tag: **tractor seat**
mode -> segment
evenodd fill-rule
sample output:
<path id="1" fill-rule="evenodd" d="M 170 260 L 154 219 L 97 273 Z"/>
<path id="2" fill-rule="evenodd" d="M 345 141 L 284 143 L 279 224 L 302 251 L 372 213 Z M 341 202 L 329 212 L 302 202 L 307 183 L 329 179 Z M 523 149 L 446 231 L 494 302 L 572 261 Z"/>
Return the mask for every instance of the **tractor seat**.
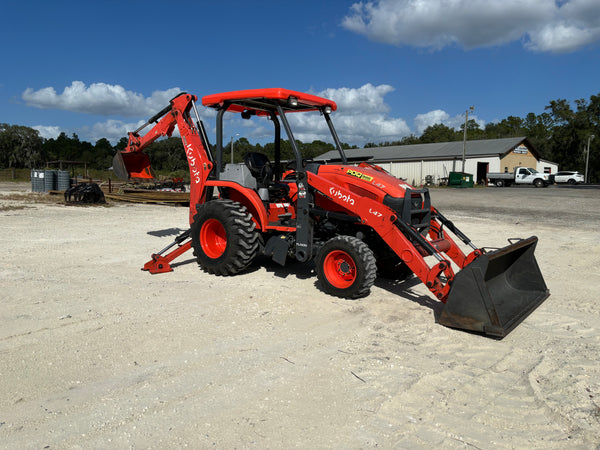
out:
<path id="1" fill-rule="evenodd" d="M 289 196 L 289 186 L 287 183 L 273 182 L 273 171 L 272 166 L 266 154 L 255 152 L 250 152 L 245 154 L 244 158 L 244 162 L 250 171 L 253 177 L 256 178 L 259 188 L 267 188 L 269 193 L 269 198 L 272 200 L 276 200 L 280 201 Z"/>
<path id="2" fill-rule="evenodd" d="M 272 181 L 273 173 L 272 167 L 267 155 L 257 152 L 249 152 L 244 155 L 244 162 L 250 171 L 253 177 L 257 179 L 258 182 L 264 186 L 266 186 Z"/>

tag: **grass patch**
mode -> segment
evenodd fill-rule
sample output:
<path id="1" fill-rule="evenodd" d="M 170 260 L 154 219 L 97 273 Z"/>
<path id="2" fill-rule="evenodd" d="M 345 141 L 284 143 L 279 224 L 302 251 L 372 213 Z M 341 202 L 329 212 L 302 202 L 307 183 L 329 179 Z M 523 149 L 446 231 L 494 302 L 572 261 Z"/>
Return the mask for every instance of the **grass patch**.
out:
<path id="1" fill-rule="evenodd" d="M 0 212 L 14 211 L 19 210 L 27 209 L 31 208 L 31 206 L 19 205 L 0 205 Z"/>
<path id="2" fill-rule="evenodd" d="M 45 194 L 33 193 L 8 193 L 6 194 L 0 194 L 0 200 L 19 202 L 30 204 L 65 204 L 63 196 Z"/>
<path id="3" fill-rule="evenodd" d="M 54 195 L 39 193 L 0 193 L 0 212 L 20 210 L 31 208 L 36 204 L 43 204 L 65 206 L 92 207 L 96 207 L 100 206 L 107 207 L 113 206 L 109 203 L 93 203 L 75 202 L 71 203 L 65 202 L 63 195 Z"/>

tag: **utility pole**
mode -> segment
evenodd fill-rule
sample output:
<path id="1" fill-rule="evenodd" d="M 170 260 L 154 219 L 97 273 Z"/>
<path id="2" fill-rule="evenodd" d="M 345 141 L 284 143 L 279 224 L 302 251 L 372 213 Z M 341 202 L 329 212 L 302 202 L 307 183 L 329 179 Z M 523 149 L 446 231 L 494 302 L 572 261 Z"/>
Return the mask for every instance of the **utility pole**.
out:
<path id="1" fill-rule="evenodd" d="M 232 134 L 231 139 L 231 145 L 230 143 L 231 149 L 231 162 L 233 165 L 234 161 L 233 144 L 233 142 L 234 134 L 233 136 Z M 239 136 L 239 133 L 236 133 L 235 136 Z"/>
<path id="2" fill-rule="evenodd" d="M 464 135 L 463 144 L 462 166 L 462 173 L 465 173 L 465 166 L 466 148 L 467 128 L 468 118 L 469 112 L 473 113 L 474 109 L 474 106 L 470 106 L 465 115 Z"/>
<path id="3" fill-rule="evenodd" d="M 587 148 L 586 161 L 585 173 L 584 182 L 586 185 L 588 182 L 588 167 L 589 161 L 590 147 L 591 139 L 592 141 L 595 137 L 595 135 L 591 134 L 588 138 Z"/>

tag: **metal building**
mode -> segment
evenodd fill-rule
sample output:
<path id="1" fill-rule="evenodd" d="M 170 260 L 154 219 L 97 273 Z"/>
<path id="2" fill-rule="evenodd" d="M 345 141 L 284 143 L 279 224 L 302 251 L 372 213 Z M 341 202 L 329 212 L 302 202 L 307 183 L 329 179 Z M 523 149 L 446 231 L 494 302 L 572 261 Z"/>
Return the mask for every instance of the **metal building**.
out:
<path id="1" fill-rule="evenodd" d="M 463 150 L 463 141 L 407 145 L 344 150 L 348 159 L 352 163 L 366 161 L 379 165 L 396 177 L 401 178 L 413 185 L 423 185 L 428 179 L 434 184 L 440 184 L 447 180 L 450 172 L 462 172 Z M 538 154 L 526 137 L 467 141 L 464 150 L 465 172 L 473 174 L 476 182 L 486 182 L 488 172 L 512 172 L 515 167 L 532 167 L 541 172 L 554 173 L 558 172 L 558 164 L 540 159 Z M 314 159 L 329 162 L 340 162 L 339 154 L 335 151 L 330 151 Z"/>

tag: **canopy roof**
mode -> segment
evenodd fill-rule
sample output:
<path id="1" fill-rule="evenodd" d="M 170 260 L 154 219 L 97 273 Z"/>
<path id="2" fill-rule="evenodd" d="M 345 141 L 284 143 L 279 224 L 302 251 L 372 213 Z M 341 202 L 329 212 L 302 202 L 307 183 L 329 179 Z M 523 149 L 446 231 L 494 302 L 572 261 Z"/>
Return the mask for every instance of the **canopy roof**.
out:
<path id="1" fill-rule="evenodd" d="M 338 108 L 335 102 L 324 98 L 296 91 L 279 88 L 268 88 L 266 89 L 260 89 L 233 91 L 204 96 L 202 99 L 202 104 L 208 107 L 219 108 L 227 103 L 230 104 L 228 111 L 238 112 L 251 111 L 258 115 L 267 115 L 271 112 L 277 113 L 276 105 L 279 104 L 284 111 L 305 111 L 318 110 L 324 107 L 330 107 L 332 112 Z"/>

